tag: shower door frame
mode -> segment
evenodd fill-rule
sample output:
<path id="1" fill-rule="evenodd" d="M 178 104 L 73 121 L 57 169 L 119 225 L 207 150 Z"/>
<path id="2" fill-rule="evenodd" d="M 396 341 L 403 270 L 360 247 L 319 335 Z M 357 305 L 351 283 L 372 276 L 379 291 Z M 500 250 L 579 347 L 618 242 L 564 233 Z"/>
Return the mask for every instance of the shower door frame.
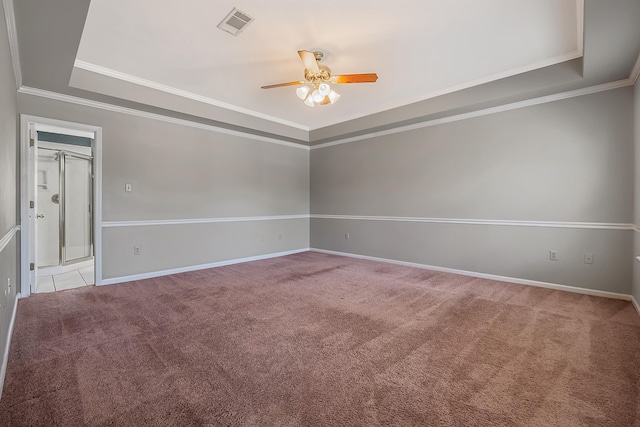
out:
<path id="1" fill-rule="evenodd" d="M 92 200 L 92 235 L 94 262 L 95 285 L 102 285 L 102 128 L 94 126 L 54 119 L 21 114 L 20 119 L 20 192 L 21 196 L 20 213 L 20 233 L 21 237 L 20 262 L 20 297 L 27 297 L 36 290 L 37 283 L 36 276 L 37 265 L 36 250 L 36 236 L 37 182 L 36 177 L 37 145 L 37 130 L 80 136 L 91 136 L 92 140 L 93 171 Z M 32 139 L 34 144 L 29 144 Z"/>
<path id="2" fill-rule="evenodd" d="M 85 261 L 93 258 L 94 248 L 94 240 L 93 231 L 94 227 L 92 222 L 94 205 L 93 198 L 93 172 L 94 168 L 93 163 L 93 155 L 90 156 L 63 149 L 45 148 L 38 147 L 38 150 L 56 151 L 60 157 L 58 160 L 59 174 L 59 219 L 58 260 L 60 266 L 64 266 Z M 72 261 L 67 260 L 66 247 L 67 236 L 66 205 L 67 196 L 66 173 L 66 157 L 73 157 L 78 159 L 87 160 L 89 163 L 89 176 L 87 177 L 89 181 L 90 199 L 90 206 L 89 213 L 90 217 L 89 242 L 90 255 L 86 257 L 73 259 Z"/>

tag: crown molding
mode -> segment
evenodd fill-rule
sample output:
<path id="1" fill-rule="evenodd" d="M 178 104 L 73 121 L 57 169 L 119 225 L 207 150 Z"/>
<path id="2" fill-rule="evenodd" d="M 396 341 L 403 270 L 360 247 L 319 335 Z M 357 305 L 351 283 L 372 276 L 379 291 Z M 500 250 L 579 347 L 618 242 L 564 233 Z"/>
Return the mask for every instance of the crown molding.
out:
<path id="1" fill-rule="evenodd" d="M 186 91 L 128 74 L 94 64 L 79 60 L 75 60 L 74 67 L 87 71 L 99 74 L 115 79 L 178 96 L 198 102 L 222 108 L 287 126 L 303 130 L 308 132 L 311 129 L 307 126 L 244 108 L 190 92 Z"/>
<path id="2" fill-rule="evenodd" d="M 418 123 L 377 132 L 370 133 L 311 146 L 312 150 L 324 148 L 398 133 L 464 120 L 522 108 L 553 102 L 596 93 L 626 87 L 634 84 L 628 77 L 627 79 L 602 84 L 530 99 L 466 113 Z"/>
<path id="3" fill-rule="evenodd" d="M 13 4 L 13 0 L 2 0 L 2 1 L 7 29 L 10 53 L 16 84 L 16 88 L 20 88 L 22 85 L 22 76 L 19 53 L 17 31 Z"/>
<path id="4" fill-rule="evenodd" d="M 309 147 L 301 144 L 251 134 L 186 120 L 119 106 L 87 99 L 25 86 L 19 88 L 18 93 L 40 97 L 104 110 L 114 112 L 180 125 L 218 133 L 230 135 L 299 149 L 309 150 Z"/>

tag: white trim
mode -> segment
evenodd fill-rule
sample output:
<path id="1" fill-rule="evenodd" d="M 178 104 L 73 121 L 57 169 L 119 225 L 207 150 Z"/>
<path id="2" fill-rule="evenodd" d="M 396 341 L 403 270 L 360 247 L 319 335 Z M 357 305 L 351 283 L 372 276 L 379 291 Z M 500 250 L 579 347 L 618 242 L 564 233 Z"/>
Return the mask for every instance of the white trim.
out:
<path id="1" fill-rule="evenodd" d="M 10 242 L 18 231 L 20 231 L 20 225 L 14 225 L 0 240 L 0 252 L 2 252 Z"/>
<path id="2" fill-rule="evenodd" d="M 425 269 L 456 274 L 511 283 L 526 285 L 595 296 L 610 298 L 628 301 L 632 298 L 630 295 L 570 286 L 531 280 L 469 271 L 428 265 L 376 257 L 312 248 L 309 251 L 329 254 L 394 264 L 417 268 Z"/>
<path id="3" fill-rule="evenodd" d="M 311 217 L 307 214 L 301 214 L 299 215 L 262 216 L 256 217 L 237 217 L 215 218 L 178 219 L 164 220 L 145 220 L 123 221 L 110 221 L 101 223 L 103 228 L 124 227 L 153 226 L 162 225 L 185 225 L 190 224 L 213 223 L 236 222 L 264 221 L 277 220 L 304 219 L 308 219 Z"/>
<path id="4" fill-rule="evenodd" d="M 247 262 L 267 259 L 290 255 L 309 251 L 309 247 L 300 249 L 268 254 L 236 259 L 222 261 L 205 264 L 183 267 L 165 270 L 119 277 L 102 280 L 102 285 L 107 285 L 127 282 L 175 274 L 224 266 Z"/>
<path id="5" fill-rule="evenodd" d="M 14 301 L 13 309 L 9 326 L 4 350 L 3 357 L 0 368 L 0 398 L 1 400 L 8 361 L 9 353 L 9 349 L 13 332 L 17 310 L 19 296 L 16 292 L 16 295 Z"/>
<path id="6" fill-rule="evenodd" d="M 102 254 L 103 249 L 102 244 L 102 234 L 103 194 L 102 187 L 103 189 L 102 147 L 103 131 L 101 127 L 95 129 L 95 136 L 92 142 L 93 166 L 93 173 L 94 177 L 93 184 L 93 231 L 94 279 L 95 286 L 102 284 L 102 267 L 103 263 Z"/>
<path id="7" fill-rule="evenodd" d="M 503 226 L 534 227 L 557 228 L 590 229 L 625 230 L 634 230 L 635 226 L 631 224 L 613 223 L 570 222 L 532 221 L 501 220 L 468 219 L 446 218 L 429 218 L 407 217 L 366 216 L 338 215 L 319 215 L 313 214 L 309 216 L 313 219 L 329 219 L 352 220 L 375 221 L 409 222 L 428 223 L 461 224 Z"/>
<path id="8" fill-rule="evenodd" d="M 635 309 L 638 315 L 640 316 L 640 306 L 632 294 L 631 298 L 631 302 Z"/>
<path id="9" fill-rule="evenodd" d="M 13 4 L 13 0 L 2 0 L 5 18 L 7 29 L 10 52 L 14 74 L 16 85 L 16 89 L 22 87 L 22 76 L 18 44 L 17 29 L 15 19 L 15 14 Z"/>
<path id="10" fill-rule="evenodd" d="M 300 143 L 295 143 L 233 130 L 186 120 L 119 106 L 72 96 L 44 90 L 23 86 L 18 91 L 18 93 L 29 95 L 90 107 L 139 117 L 209 131 L 280 145 L 306 150 L 309 150 L 309 147 Z"/>
<path id="11" fill-rule="evenodd" d="M 311 150 L 319 149 L 387 135 L 409 131 L 444 124 L 513 110 L 572 98 L 601 92 L 626 87 L 632 85 L 630 79 L 625 79 L 617 81 L 554 94 L 546 96 L 524 100 L 522 101 L 474 111 L 467 113 L 445 117 L 390 129 L 337 140 L 329 142 L 311 146 Z"/>
<path id="12" fill-rule="evenodd" d="M 198 102 L 226 109 L 287 126 L 309 132 L 310 130 L 309 126 L 307 126 L 255 111 L 207 97 L 149 80 L 80 60 L 75 59 L 74 67 L 115 79 L 167 93 Z"/>

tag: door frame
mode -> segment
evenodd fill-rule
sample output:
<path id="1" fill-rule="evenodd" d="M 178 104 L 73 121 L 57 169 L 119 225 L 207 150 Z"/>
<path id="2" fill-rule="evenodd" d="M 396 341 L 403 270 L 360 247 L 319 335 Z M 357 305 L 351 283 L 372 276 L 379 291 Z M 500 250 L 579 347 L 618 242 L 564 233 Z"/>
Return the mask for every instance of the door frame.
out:
<path id="1" fill-rule="evenodd" d="M 36 249 L 35 234 L 35 219 L 37 204 L 30 208 L 30 202 L 36 200 L 35 187 L 35 170 L 37 142 L 31 148 L 30 141 L 33 132 L 39 130 L 81 136 L 92 134 L 93 175 L 93 240 L 95 285 L 102 285 L 102 128 L 95 126 L 47 118 L 21 114 L 20 119 L 20 230 L 21 239 L 20 258 L 20 297 L 28 297 L 36 287 L 36 277 L 35 270 L 30 272 L 30 263 L 36 263 L 35 254 Z M 37 140 L 36 134 L 32 136 Z"/>

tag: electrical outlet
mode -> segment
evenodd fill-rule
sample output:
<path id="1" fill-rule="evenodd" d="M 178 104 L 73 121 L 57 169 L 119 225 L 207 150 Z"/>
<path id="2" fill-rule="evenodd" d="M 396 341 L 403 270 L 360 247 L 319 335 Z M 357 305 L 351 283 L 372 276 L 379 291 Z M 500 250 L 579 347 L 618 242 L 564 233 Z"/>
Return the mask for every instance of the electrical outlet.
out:
<path id="1" fill-rule="evenodd" d="M 550 250 L 549 253 L 549 259 L 553 261 L 557 261 L 558 259 L 558 257 L 557 250 Z"/>
<path id="2" fill-rule="evenodd" d="M 594 260 L 594 257 L 592 253 L 585 253 L 584 256 L 584 263 L 587 264 L 593 264 Z"/>
<path id="3" fill-rule="evenodd" d="M 345 233 L 345 239 L 348 240 L 350 239 L 350 233 Z"/>
<path id="4" fill-rule="evenodd" d="M 133 251 L 134 255 L 141 255 L 141 246 L 139 245 L 134 245 Z"/>

